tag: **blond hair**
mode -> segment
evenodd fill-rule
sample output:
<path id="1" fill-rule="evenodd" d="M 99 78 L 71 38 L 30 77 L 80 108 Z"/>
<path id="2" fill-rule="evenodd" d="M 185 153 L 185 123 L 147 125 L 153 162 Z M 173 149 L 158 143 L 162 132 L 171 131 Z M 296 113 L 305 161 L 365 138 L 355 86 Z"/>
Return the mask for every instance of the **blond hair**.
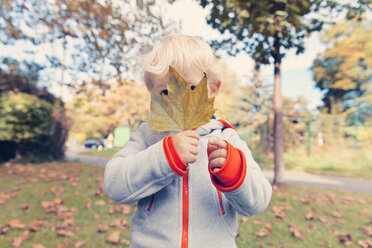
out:
<path id="1" fill-rule="evenodd" d="M 164 39 L 158 44 L 154 46 L 152 50 L 143 58 L 144 74 L 144 80 L 148 89 L 151 90 L 156 80 L 165 78 L 168 74 L 169 66 L 174 67 L 178 73 L 184 77 L 187 82 L 197 84 L 206 72 L 208 79 L 208 88 L 214 92 L 213 90 L 219 82 L 219 72 L 221 69 L 214 51 L 212 49 L 207 43 L 198 38 L 191 36 L 179 34 L 171 34 L 164 37 Z"/>

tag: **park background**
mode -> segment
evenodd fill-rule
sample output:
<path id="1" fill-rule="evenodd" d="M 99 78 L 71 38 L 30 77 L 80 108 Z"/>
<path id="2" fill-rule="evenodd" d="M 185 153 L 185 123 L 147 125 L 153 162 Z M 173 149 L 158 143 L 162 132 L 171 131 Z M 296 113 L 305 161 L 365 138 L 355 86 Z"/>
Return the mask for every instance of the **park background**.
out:
<path id="1" fill-rule="evenodd" d="M 71 153 L 96 159 L 114 156 L 129 135 L 149 114 L 150 97 L 143 83 L 140 58 L 167 33 L 182 33 L 200 37 L 214 47 L 223 67 L 221 91 L 216 99 L 217 116 L 232 123 L 249 146 L 256 161 L 265 169 L 274 170 L 274 193 L 272 202 L 264 213 L 250 218 L 240 217 L 238 247 L 372 247 L 372 215 L 370 195 L 316 188 L 286 185 L 285 171 L 307 172 L 367 180 L 372 180 L 372 84 L 371 1 L 294 0 L 252 1 L 193 1 L 189 0 L 167 1 L 129 1 L 60 0 L 42 1 L 0 0 L 0 213 L 0 247 L 102 247 L 119 245 L 126 246 L 130 243 L 130 218 L 137 206 L 117 205 L 105 197 L 102 181 L 103 168 L 92 164 L 66 161 L 66 154 Z M 99 141 L 98 149 L 81 149 L 87 140 Z"/>

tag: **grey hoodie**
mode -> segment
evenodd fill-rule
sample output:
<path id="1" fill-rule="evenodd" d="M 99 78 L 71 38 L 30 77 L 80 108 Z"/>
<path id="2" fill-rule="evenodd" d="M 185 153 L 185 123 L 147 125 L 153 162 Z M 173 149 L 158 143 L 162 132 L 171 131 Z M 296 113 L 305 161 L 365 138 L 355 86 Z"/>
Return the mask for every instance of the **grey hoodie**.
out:
<path id="1" fill-rule="evenodd" d="M 138 209 L 131 221 L 132 242 L 131 247 L 135 248 L 139 247 L 164 248 L 180 247 L 199 248 L 209 247 L 216 248 L 223 248 L 236 247 L 235 241 L 238 225 L 237 214 L 249 216 L 259 213 L 266 209 L 271 199 L 272 189 L 270 183 L 263 175 L 246 144 L 233 128 L 226 127 L 219 121 L 212 119 L 209 123 L 196 129 L 200 137 L 196 162 L 189 164 L 189 169 L 186 176 L 178 176 L 169 165 L 163 149 L 163 138 L 173 135 L 177 132 L 160 132 L 152 131 L 148 123 L 142 123 L 136 132 L 132 134 L 130 139 L 124 146 L 106 165 L 104 175 L 104 187 L 109 198 L 119 203 L 132 204 L 138 201 Z M 221 192 L 212 184 L 208 166 L 207 144 L 210 137 L 224 139 L 244 153 L 247 167 L 243 183 L 235 190 L 228 192 Z"/>

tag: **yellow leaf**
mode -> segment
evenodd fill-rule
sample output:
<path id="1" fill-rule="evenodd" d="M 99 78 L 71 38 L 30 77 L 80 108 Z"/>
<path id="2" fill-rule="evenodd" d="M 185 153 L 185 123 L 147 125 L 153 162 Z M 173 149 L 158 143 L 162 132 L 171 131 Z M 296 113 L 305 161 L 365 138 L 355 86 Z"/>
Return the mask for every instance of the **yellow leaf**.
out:
<path id="1" fill-rule="evenodd" d="M 169 72 L 169 82 L 167 86 L 168 96 L 162 96 L 153 89 L 151 93 L 151 110 L 150 117 L 148 121 L 152 130 L 160 132 L 169 131 L 178 131 L 189 130 L 203 125 L 209 122 L 215 111 L 213 106 L 214 102 L 214 98 L 208 98 L 207 75 L 204 76 L 195 89 L 191 90 L 191 85 L 183 79 L 181 75 L 177 73 L 174 68 L 170 67 Z"/>

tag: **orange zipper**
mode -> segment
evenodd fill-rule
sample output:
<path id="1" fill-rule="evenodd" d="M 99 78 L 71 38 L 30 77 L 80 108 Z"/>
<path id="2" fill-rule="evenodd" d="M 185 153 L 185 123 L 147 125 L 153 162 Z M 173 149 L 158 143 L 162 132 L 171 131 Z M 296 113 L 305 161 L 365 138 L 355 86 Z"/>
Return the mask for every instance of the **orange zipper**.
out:
<path id="1" fill-rule="evenodd" d="M 181 248 L 187 248 L 188 246 L 188 232 L 189 212 L 189 200 L 188 181 L 188 174 L 186 174 L 183 176 L 182 195 L 182 231 Z"/>
<path id="2" fill-rule="evenodd" d="M 153 193 L 152 198 L 149 205 L 147 209 L 150 213 L 151 210 L 154 202 L 155 197 L 155 193 L 154 195 Z"/>
<path id="3" fill-rule="evenodd" d="M 225 212 L 225 211 L 222 204 L 222 200 L 221 191 L 217 189 L 216 188 L 219 199 L 219 203 L 221 211 L 224 216 Z"/>

